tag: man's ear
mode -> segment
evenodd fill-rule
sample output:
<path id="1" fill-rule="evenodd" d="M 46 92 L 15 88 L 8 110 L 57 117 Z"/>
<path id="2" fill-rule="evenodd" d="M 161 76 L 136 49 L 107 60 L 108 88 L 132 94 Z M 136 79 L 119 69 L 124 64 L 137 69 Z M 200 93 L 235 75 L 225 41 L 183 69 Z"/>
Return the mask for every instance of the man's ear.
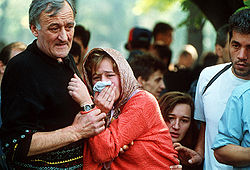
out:
<path id="1" fill-rule="evenodd" d="M 127 47 L 129 51 L 133 50 L 131 43 L 132 42 L 128 42 Z"/>
<path id="2" fill-rule="evenodd" d="M 84 47 L 82 52 L 83 56 L 85 56 L 88 50 L 88 45 L 86 48 Z"/>
<path id="3" fill-rule="evenodd" d="M 38 35 L 38 30 L 36 26 L 35 25 L 31 25 L 30 28 L 32 33 L 36 38 Z"/>
<path id="4" fill-rule="evenodd" d="M 216 55 L 220 56 L 218 57 L 223 57 L 223 47 L 221 45 L 217 44 L 215 46 L 215 51 Z"/>
<path id="5" fill-rule="evenodd" d="M 145 81 L 140 75 L 137 79 L 138 83 L 142 86 L 144 85 Z"/>
<path id="6" fill-rule="evenodd" d="M 1 60 L 0 61 L 0 74 L 3 74 L 5 69 L 5 66 Z"/>

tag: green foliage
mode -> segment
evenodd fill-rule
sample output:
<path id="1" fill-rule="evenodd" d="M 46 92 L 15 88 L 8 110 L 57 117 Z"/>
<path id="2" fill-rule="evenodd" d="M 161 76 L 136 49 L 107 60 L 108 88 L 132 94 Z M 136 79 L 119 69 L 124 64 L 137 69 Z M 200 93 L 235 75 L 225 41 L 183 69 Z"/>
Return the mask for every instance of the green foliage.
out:
<path id="1" fill-rule="evenodd" d="M 182 9 L 184 11 L 189 12 L 189 14 L 186 19 L 181 22 L 178 26 L 179 27 L 185 26 L 184 25 L 193 27 L 197 29 L 201 29 L 206 21 L 206 17 L 205 16 L 198 7 L 189 0 L 138 0 L 135 8 L 140 11 L 145 13 L 152 9 L 156 9 L 161 11 L 165 11 L 172 7 L 174 3 L 181 3 Z"/>
<path id="2" fill-rule="evenodd" d="M 137 0 L 136 4 L 136 8 L 137 8 L 144 12 L 148 12 L 151 9 L 156 9 L 161 11 L 165 11 L 171 7 L 174 3 L 176 3 L 184 1 L 185 0 Z"/>
<path id="3" fill-rule="evenodd" d="M 184 25 L 195 28 L 196 29 L 202 29 L 204 25 L 207 20 L 205 16 L 199 8 L 193 3 L 189 0 L 184 0 L 182 3 L 182 10 L 185 11 L 189 11 L 189 14 L 186 19 L 182 21 L 179 25 L 179 27 L 183 26 Z"/>
<path id="4" fill-rule="evenodd" d="M 10 43 L 16 41 L 21 41 L 27 43 L 29 43 L 34 38 L 32 34 L 30 33 L 28 21 L 28 10 L 31 0 L 19 1 L 21 0 L 0 0 L 1 1 L 0 6 L 0 11 L 2 11 L 0 14 L 0 22 L 1 26 L 0 31 L 0 41 L 2 41 L 6 43 Z"/>

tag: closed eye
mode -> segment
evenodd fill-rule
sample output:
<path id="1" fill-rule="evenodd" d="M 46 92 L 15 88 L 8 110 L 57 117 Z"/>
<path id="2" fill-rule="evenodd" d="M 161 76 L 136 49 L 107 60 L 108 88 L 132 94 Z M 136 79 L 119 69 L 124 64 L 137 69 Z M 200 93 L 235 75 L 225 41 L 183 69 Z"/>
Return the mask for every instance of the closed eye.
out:
<path id="1" fill-rule="evenodd" d="M 111 77 L 115 76 L 115 74 L 108 74 L 107 77 Z"/>
<path id="2" fill-rule="evenodd" d="M 93 76 L 92 79 L 95 80 L 100 80 L 100 76 Z"/>

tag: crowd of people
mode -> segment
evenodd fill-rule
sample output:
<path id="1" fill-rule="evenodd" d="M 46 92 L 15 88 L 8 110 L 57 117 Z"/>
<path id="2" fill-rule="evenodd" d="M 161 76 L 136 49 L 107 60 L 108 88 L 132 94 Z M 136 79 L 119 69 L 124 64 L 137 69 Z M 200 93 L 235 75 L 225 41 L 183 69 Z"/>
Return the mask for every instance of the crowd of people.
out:
<path id="1" fill-rule="evenodd" d="M 228 170 L 233 169 L 250 170 L 250 113 L 248 107 L 250 96 L 250 8 L 246 7 L 233 13 L 230 17 L 227 24 L 217 30 L 217 36 L 215 44 L 215 52 L 206 53 L 199 64 L 197 50 L 190 44 L 185 45 L 180 53 L 177 64 L 171 64 L 172 54 L 170 46 L 173 40 L 174 29 L 170 24 L 161 22 L 156 23 L 152 31 L 145 28 L 137 27 L 131 28 L 125 48 L 129 51 L 129 56 L 124 56 L 117 50 L 110 48 L 94 48 L 88 52 L 88 45 L 90 38 L 90 31 L 80 25 L 75 24 L 76 11 L 71 0 L 48 0 L 44 1 L 32 0 L 29 10 L 29 27 L 36 39 L 29 45 L 19 42 L 12 43 L 3 48 L 0 54 L 1 106 L 0 133 L 0 169 L 133 169 L 212 170 Z"/>

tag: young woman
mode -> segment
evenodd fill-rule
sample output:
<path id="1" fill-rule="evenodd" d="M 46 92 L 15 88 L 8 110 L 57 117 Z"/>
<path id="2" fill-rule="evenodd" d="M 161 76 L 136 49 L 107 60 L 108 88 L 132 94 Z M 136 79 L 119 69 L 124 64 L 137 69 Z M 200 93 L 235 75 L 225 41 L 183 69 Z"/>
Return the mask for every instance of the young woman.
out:
<path id="1" fill-rule="evenodd" d="M 84 153 L 84 169 L 100 169 L 104 168 L 119 169 L 168 169 L 172 165 L 178 164 L 177 153 L 173 147 L 169 130 L 162 117 L 158 103 L 154 96 L 144 90 L 140 90 L 137 82 L 129 65 L 125 59 L 118 51 L 111 49 L 103 49 L 97 48 L 89 52 L 84 61 L 84 79 L 90 92 L 93 94 L 93 86 L 99 81 L 106 82 L 111 81 L 113 85 L 105 87 L 101 92 L 95 92 L 94 97 L 94 101 L 97 107 L 103 112 L 107 113 L 106 123 L 107 123 L 106 129 L 98 135 L 90 138 L 85 142 Z M 79 79 L 73 78 L 70 84 L 71 94 L 74 99 L 80 103 L 84 103 L 78 94 L 74 93 L 74 89 L 85 85 Z M 119 154 L 121 148 L 126 145 L 133 143 L 123 154 Z"/>
<path id="2" fill-rule="evenodd" d="M 174 91 L 165 93 L 159 100 L 159 103 L 163 117 L 169 129 L 175 149 L 177 149 L 179 153 L 179 157 L 181 161 L 184 165 L 183 166 L 183 170 L 202 170 L 202 165 L 191 166 L 190 162 L 186 162 L 190 159 L 189 155 L 185 155 L 185 150 L 192 149 L 193 154 L 196 154 L 197 157 L 202 157 L 193 150 L 197 142 L 199 131 L 196 123 L 193 118 L 194 110 L 194 104 L 192 99 L 190 95 L 188 94 L 176 91 Z"/>

